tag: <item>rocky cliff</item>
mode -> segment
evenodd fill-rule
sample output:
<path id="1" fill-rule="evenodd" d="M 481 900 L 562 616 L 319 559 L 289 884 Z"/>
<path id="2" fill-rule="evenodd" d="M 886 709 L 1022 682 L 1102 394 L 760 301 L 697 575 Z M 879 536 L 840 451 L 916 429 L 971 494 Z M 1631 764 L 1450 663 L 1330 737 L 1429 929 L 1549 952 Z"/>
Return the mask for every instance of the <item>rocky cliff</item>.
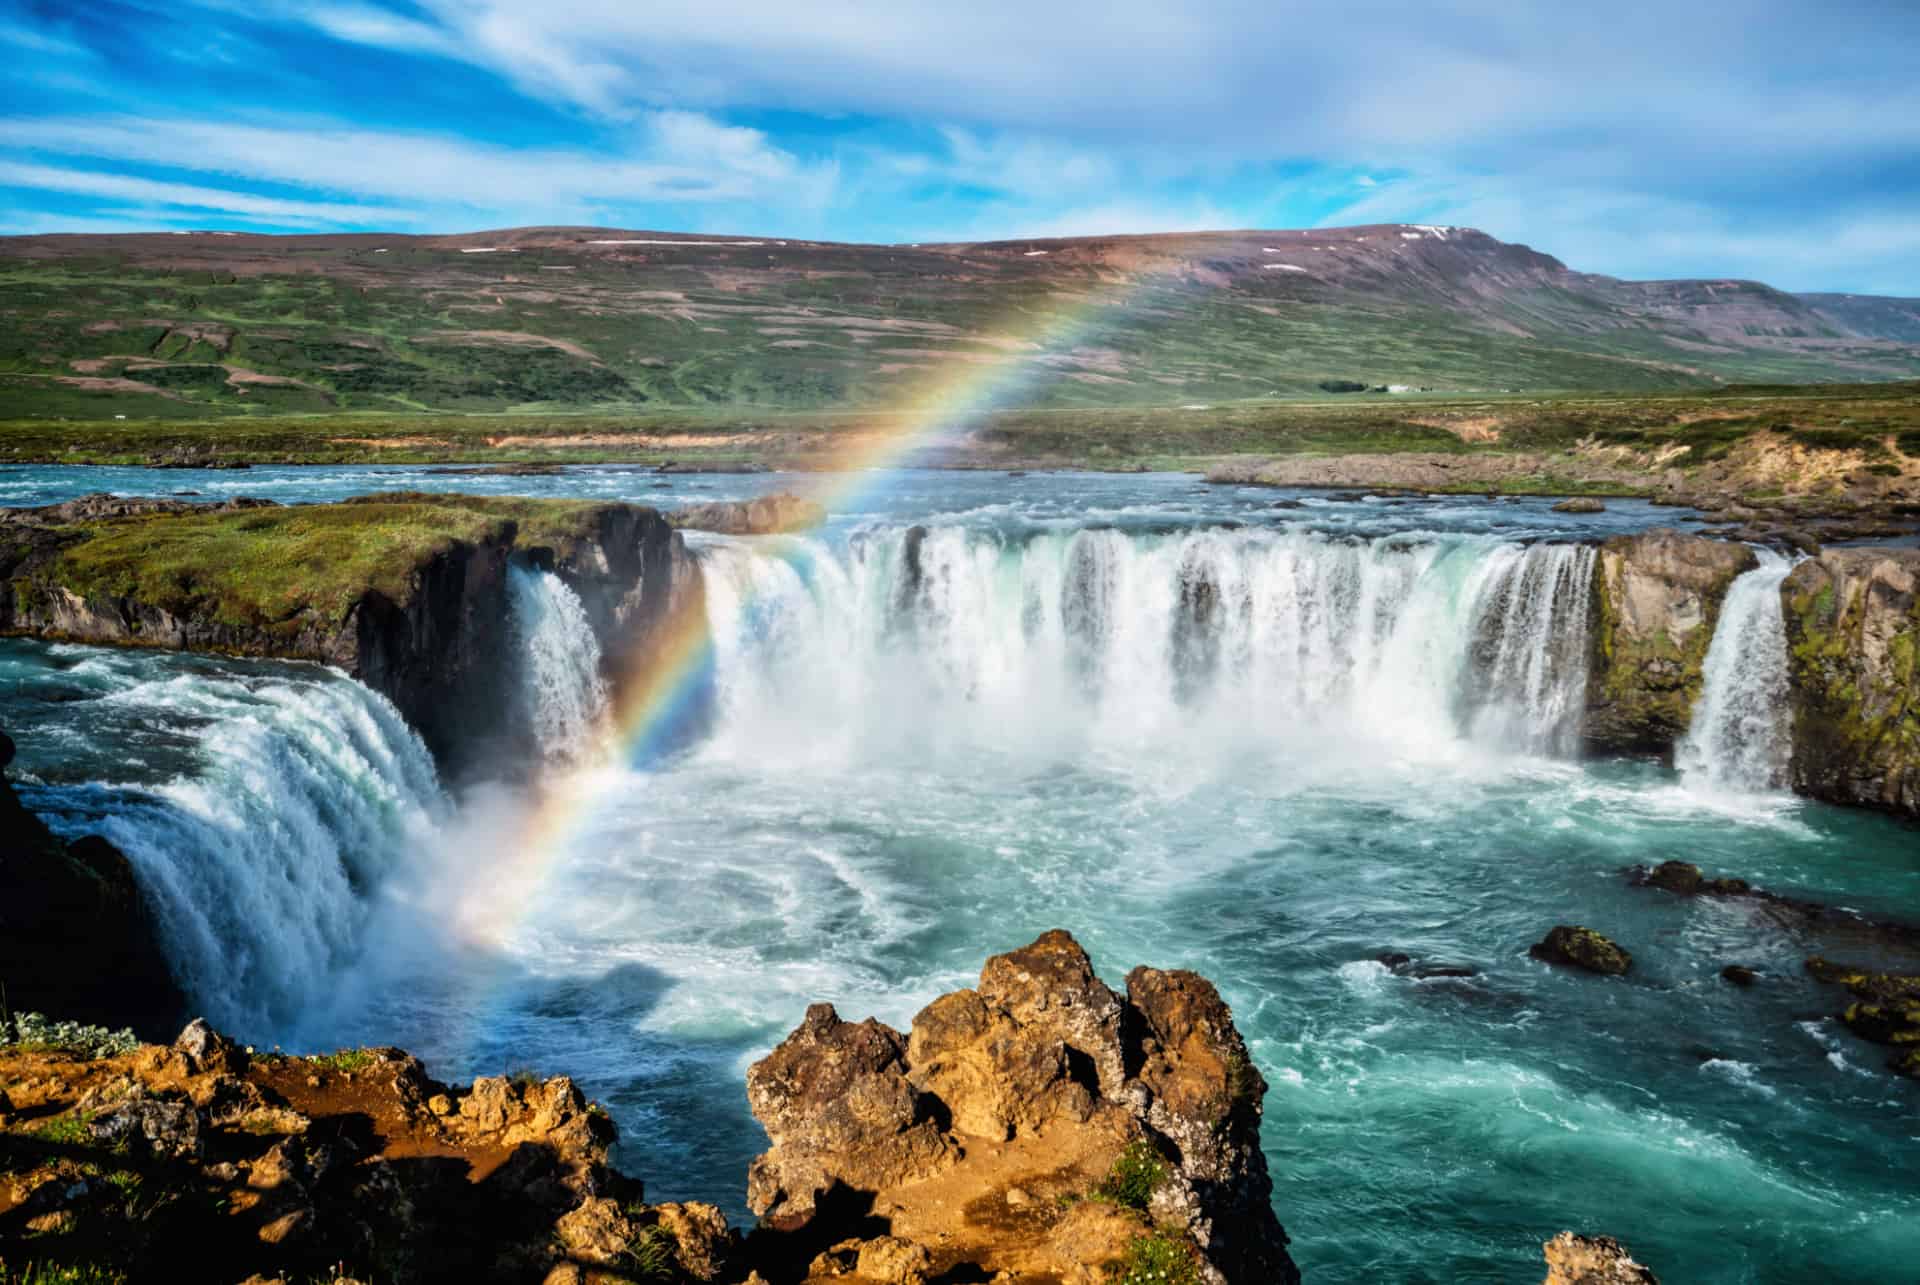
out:
<path id="1" fill-rule="evenodd" d="M 1658 528 L 1633 535 L 1611 537 L 1601 545 L 1592 588 L 1591 648 L 1585 734 L 1589 747 L 1601 752 L 1666 754 L 1686 731 L 1701 688 L 1704 661 L 1727 590 L 1741 573 L 1759 565 L 1755 553 L 1743 545 Z"/>
<path id="2" fill-rule="evenodd" d="M 98 835 L 63 842 L 20 803 L 9 782 L 0 777 L 0 983 L 6 1008 L 57 1013 L 72 1019 L 152 1031 L 176 1020 L 184 1003 L 156 941 L 127 857 Z M 0 770 L 14 758 L 13 741 L 0 733 Z"/>
<path id="3" fill-rule="evenodd" d="M 653 510 L 632 505 L 390 493 L 330 505 L 287 507 L 243 501 L 215 507 L 101 496 L 0 516 L 0 631 L 56 639 L 317 661 L 340 667 L 390 699 L 450 769 L 516 736 L 506 678 L 516 661 L 506 574 L 514 560 L 555 571 L 576 591 L 602 640 L 612 678 L 624 673 L 664 619 L 699 599 L 699 573 L 676 532 Z"/>
<path id="4" fill-rule="evenodd" d="M 905 1034 L 874 1021 L 846 1022 L 824 1004 L 748 1075 L 748 1100 L 773 1144 L 748 1173 L 749 1203 L 771 1230 L 823 1247 L 808 1280 L 1048 1279 L 1071 1283 L 1105 1280 L 1277 1284 L 1300 1280 L 1271 1204 L 1272 1189 L 1259 1139 L 1265 1085 L 1213 984 L 1191 972 L 1136 968 L 1121 995 L 1106 987 L 1073 937 L 1057 930 L 1016 951 L 988 960 L 977 988 L 943 996 L 924 1008 Z"/>
<path id="5" fill-rule="evenodd" d="M 1920 817 L 1920 549 L 1853 548 L 1828 551 L 1799 565 L 1782 587 L 1789 645 L 1794 741 L 1790 775 L 1796 791 L 1836 802 L 1871 806 Z"/>

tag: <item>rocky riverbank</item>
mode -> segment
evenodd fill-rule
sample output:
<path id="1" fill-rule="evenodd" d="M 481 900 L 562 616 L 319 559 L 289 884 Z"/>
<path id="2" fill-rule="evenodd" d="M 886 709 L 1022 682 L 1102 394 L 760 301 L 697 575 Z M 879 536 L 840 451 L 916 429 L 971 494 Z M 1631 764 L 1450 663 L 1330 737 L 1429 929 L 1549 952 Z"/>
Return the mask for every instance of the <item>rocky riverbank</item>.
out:
<path id="1" fill-rule="evenodd" d="M 316 661 L 339 667 L 389 699 L 455 774 L 473 756 L 515 746 L 519 732 L 503 692 L 516 659 L 507 574 L 512 563 L 553 571 L 576 593 L 602 642 L 610 678 L 617 681 L 671 615 L 699 607 L 699 572 L 676 531 L 655 510 L 628 504 L 389 493 L 329 504 L 289 507 L 243 500 L 212 507 L 94 495 L 56 506 L 0 513 L 0 632 L 50 639 Z"/>
<path id="2" fill-rule="evenodd" d="M 903 1034 L 872 1020 L 848 1023 L 823 1003 L 747 1075 L 748 1102 L 772 1144 L 743 1177 L 760 1224 L 743 1235 L 711 1204 L 647 1201 L 645 1186 L 610 1163 L 615 1125 L 570 1079 L 515 1075 L 446 1085 L 401 1049 L 371 1048 L 300 1057 L 241 1048 L 196 1020 L 170 1044 L 139 1045 L 101 1030 L 62 1028 L 49 1038 L 0 1046 L 0 1277 L 11 1279 L 29 1264 L 89 1281 L 340 1282 L 699 1282 L 715 1285 L 915 1285 L 991 1280 L 1009 1285 L 1279 1285 L 1298 1281 L 1260 1144 L 1266 1086 L 1214 985 L 1192 972 L 1136 967 L 1118 993 L 1101 982 L 1074 938 L 1059 930 L 985 964 L 978 986 L 935 999 Z M 1614 1241 L 1563 1234 L 1546 1245 L 1551 1281 L 1652 1279 L 1578 1274 L 1585 1264 L 1640 1269 Z"/>

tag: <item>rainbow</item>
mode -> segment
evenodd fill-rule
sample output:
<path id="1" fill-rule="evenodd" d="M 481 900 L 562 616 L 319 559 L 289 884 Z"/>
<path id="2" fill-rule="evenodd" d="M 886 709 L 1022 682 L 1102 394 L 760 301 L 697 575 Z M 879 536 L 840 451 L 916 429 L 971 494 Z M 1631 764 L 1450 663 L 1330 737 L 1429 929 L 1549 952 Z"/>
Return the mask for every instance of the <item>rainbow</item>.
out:
<path id="1" fill-rule="evenodd" d="M 623 770 L 655 761 L 668 750 L 696 712 L 715 654 L 703 606 L 696 600 L 677 607 L 612 685 L 616 696 L 600 746 L 582 760 L 588 765 L 545 786 L 505 857 L 504 885 L 521 888 L 521 896 L 498 897 L 465 920 L 468 933 L 498 941 L 532 908 L 530 895 L 579 831 L 626 778 Z M 820 467 L 824 482 L 811 495 L 827 518 L 852 506 L 887 482 L 888 473 L 929 449 L 951 443 L 990 412 L 1008 407 L 1048 371 L 1047 357 L 1073 348 L 1113 322 L 1159 274 L 1137 273 L 1097 286 L 1067 302 L 1017 313 L 1000 331 L 995 350 L 944 367 L 905 402 L 906 409 L 880 418 L 885 427 L 855 432 Z"/>

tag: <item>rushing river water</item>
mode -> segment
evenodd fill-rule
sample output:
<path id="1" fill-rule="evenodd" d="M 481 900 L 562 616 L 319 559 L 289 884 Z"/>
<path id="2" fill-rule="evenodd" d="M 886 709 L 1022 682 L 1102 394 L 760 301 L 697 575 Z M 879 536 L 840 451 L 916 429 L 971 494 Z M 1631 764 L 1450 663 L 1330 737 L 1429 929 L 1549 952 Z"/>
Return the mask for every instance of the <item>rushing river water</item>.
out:
<path id="1" fill-rule="evenodd" d="M 658 1198 L 709 1198 L 741 1217 L 745 1163 L 765 1142 L 746 1110 L 742 1073 L 819 999 L 902 1026 L 934 995 L 971 982 L 984 958 L 1061 925 L 1076 933 L 1110 982 L 1137 963 L 1193 967 L 1219 983 L 1270 1085 L 1264 1134 L 1280 1213 L 1310 1282 L 1537 1280 L 1540 1241 L 1563 1228 L 1618 1234 L 1670 1281 L 1908 1280 L 1920 1255 L 1920 1091 L 1829 1017 L 1844 1001 L 1801 977 L 1807 953 L 1875 959 L 1870 943 L 1813 939 L 1746 903 L 1629 887 L 1623 869 L 1677 856 L 1756 885 L 1897 918 L 1920 918 L 1920 835 L 1910 827 L 1773 793 L 1779 779 L 1778 560 L 1739 582 L 1725 612 L 1681 773 L 1639 761 L 1580 762 L 1576 749 L 1592 550 L 1573 541 L 1675 518 L 1632 502 L 1588 518 L 1551 514 L 1545 501 L 1365 500 L 1197 486 L 1191 478 L 907 474 L 879 480 L 817 537 L 751 540 L 696 536 L 715 647 L 704 730 L 668 758 L 596 771 L 586 804 L 528 819 L 526 796 L 503 787 L 447 798 L 418 742 L 378 697 L 323 669 L 17 643 L 0 644 L 1 720 L 20 743 L 27 800 L 69 831 L 104 830 L 127 850 L 161 909 L 164 944 L 205 1010 L 257 1043 L 398 1042 L 446 1074 L 566 1070 L 611 1104 L 623 1128 L 622 1158 Z M 96 489 L 328 499 L 383 487 L 601 496 L 667 504 L 760 494 L 791 480 L 586 469 L 534 479 L 359 468 L 208 474 L 76 469 L 0 472 L 0 500 L 37 504 Z M 604 708 L 590 630 L 558 580 L 523 571 L 513 585 L 528 714 L 557 772 Z M 1603 980 L 1534 963 L 1525 948 L 1555 922 L 1590 923 L 1634 951 L 1631 977 Z M 1387 951 L 1479 969 L 1472 979 L 1410 981 L 1376 962 Z M 1748 992 L 1718 979 L 1729 961 L 1767 974 Z"/>

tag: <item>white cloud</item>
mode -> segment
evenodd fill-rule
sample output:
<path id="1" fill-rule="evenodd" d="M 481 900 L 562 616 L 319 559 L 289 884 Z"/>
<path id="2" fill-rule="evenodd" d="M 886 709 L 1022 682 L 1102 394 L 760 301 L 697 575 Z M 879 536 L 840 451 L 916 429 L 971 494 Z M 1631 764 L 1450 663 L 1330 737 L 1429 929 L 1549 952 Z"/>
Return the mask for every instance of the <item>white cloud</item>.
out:
<path id="1" fill-rule="evenodd" d="M 34 121 L 30 137 L 36 152 L 101 158 L 279 184 L 406 208 L 433 206 L 499 210 L 585 209 L 619 203 L 788 202 L 817 207 L 830 196 L 838 175 L 832 165 L 804 164 L 754 130 L 728 126 L 688 112 L 650 113 L 636 125 L 629 149 L 611 156 L 581 149 L 501 147 L 430 134 L 365 129 L 327 121 L 291 121 L 270 126 L 187 119 L 62 118 Z"/>
<path id="2" fill-rule="evenodd" d="M 0 185 L 120 200 L 143 201 L 157 207 L 218 212 L 282 223 L 331 224 L 379 219 L 401 222 L 412 221 L 407 212 L 368 206 L 288 200 L 231 191 L 122 175 L 0 161 Z"/>

